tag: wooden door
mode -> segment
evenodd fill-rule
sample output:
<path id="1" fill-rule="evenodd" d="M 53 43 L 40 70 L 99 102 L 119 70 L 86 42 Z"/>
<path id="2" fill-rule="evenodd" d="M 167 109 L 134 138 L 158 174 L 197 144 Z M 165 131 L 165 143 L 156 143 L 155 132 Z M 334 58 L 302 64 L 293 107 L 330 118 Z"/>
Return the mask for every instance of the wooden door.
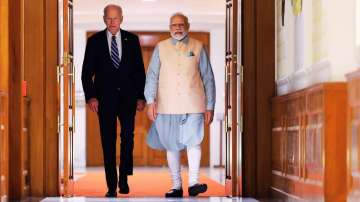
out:
<path id="1" fill-rule="evenodd" d="M 61 58 L 61 63 L 58 67 L 58 87 L 59 107 L 58 105 L 59 113 L 59 128 L 60 136 L 59 134 L 60 142 L 60 152 L 61 150 L 60 161 L 62 164 L 60 168 L 61 184 L 60 183 L 61 191 L 60 189 L 61 194 L 68 197 L 73 195 L 74 174 L 73 165 L 73 137 L 75 126 L 75 80 L 74 78 L 75 74 L 73 62 L 73 0 L 63 0 L 61 8 L 63 12 L 61 17 L 63 21 L 61 40 L 63 44 L 60 54 Z"/>
<path id="2" fill-rule="evenodd" d="M 10 19 L 9 15 L 10 5 L 9 6 L 10 0 L 0 0 L 0 20 L 1 18 L 0 27 L 0 201 L 7 201 L 9 194 L 9 182 L 8 178 L 9 174 L 9 157 L 8 153 L 9 149 L 8 147 L 9 137 L 9 130 L 8 111 L 9 107 L 8 103 L 9 83 L 9 73 L 10 68 L 9 53 L 10 55 L 9 47 L 10 39 L 9 32 L 10 34 L 9 27 Z"/>
<path id="3" fill-rule="evenodd" d="M 151 125 L 151 121 L 146 117 L 146 109 L 142 112 L 137 112 L 136 117 L 134 136 L 135 136 L 134 155 L 134 166 L 162 166 L 167 165 L 165 152 L 153 150 L 148 147 L 146 143 L 146 139 L 147 133 Z M 101 144 L 100 140 L 98 120 L 96 114 L 92 113 L 87 107 L 86 112 L 86 158 L 87 166 L 99 166 L 103 165 L 103 160 Z M 140 40 L 145 68 L 146 71 L 154 49 L 158 42 L 169 37 L 169 32 L 133 32 L 138 35 Z M 209 126 L 205 126 L 205 134 L 202 146 L 202 155 L 201 166 L 209 166 L 209 144 Z M 201 32 L 191 32 L 190 36 L 203 42 L 209 54 L 210 41 L 209 33 Z M 119 162 L 120 156 L 120 152 L 119 131 L 117 136 L 117 162 Z M 182 163 L 187 165 L 187 160 L 184 152 L 182 155 Z M 95 32 L 93 31 L 87 34 L 88 37 Z"/>
<path id="4" fill-rule="evenodd" d="M 348 155 L 349 163 L 347 171 L 348 175 L 347 178 L 349 194 L 349 199 L 354 199 L 360 197 L 360 92 L 360 70 L 359 70 L 346 74 L 347 80 L 348 103 L 347 124 L 347 150 L 351 151 Z"/>
<path id="5" fill-rule="evenodd" d="M 5 142 L 8 142 L 8 136 L 6 128 L 7 128 L 6 119 L 7 111 L 6 113 L 5 102 L 6 94 L 2 91 L 0 89 L 0 201 L 6 201 L 8 197 L 8 144 Z"/>
<path id="6" fill-rule="evenodd" d="M 243 100 L 242 91 L 243 93 L 242 86 L 243 86 L 242 79 L 241 52 L 241 47 L 237 45 L 241 43 L 241 26 L 240 15 L 241 1 L 235 0 L 226 0 L 226 34 L 225 83 L 225 126 L 226 144 L 225 142 L 226 150 L 226 155 L 225 168 L 226 180 L 225 184 L 226 188 L 226 194 L 230 196 L 238 196 L 242 194 L 241 178 L 242 168 L 241 157 L 242 131 L 243 133 L 242 122 Z"/>

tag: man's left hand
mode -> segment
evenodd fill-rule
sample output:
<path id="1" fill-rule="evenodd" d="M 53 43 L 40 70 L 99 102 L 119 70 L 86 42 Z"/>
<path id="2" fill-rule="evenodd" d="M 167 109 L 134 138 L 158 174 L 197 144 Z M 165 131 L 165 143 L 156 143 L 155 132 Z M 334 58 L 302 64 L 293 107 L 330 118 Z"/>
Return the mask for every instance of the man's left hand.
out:
<path id="1" fill-rule="evenodd" d="M 205 122 L 207 125 L 211 124 L 213 120 L 214 112 L 213 110 L 206 110 L 205 115 Z"/>
<path id="2" fill-rule="evenodd" d="M 137 111 L 143 111 L 145 107 L 145 100 L 137 100 Z"/>

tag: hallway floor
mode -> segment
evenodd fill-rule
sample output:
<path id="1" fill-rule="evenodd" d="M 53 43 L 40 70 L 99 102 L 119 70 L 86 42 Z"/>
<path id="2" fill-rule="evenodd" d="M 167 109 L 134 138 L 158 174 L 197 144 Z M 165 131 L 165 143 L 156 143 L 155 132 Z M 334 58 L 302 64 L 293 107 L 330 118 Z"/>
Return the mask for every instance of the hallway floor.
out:
<path id="1" fill-rule="evenodd" d="M 27 200 L 23 200 L 23 202 L 78 202 L 117 202 L 115 201 L 124 202 L 256 202 L 256 200 L 249 198 L 241 198 L 219 197 L 193 197 L 175 198 L 169 199 L 162 197 L 128 197 L 126 198 L 117 196 L 119 198 L 109 198 L 87 197 L 73 197 L 69 198 L 59 197 L 49 197 L 44 199 L 28 198 Z M 221 184 L 224 185 L 225 176 L 225 172 L 224 168 L 213 168 L 205 167 L 201 169 L 200 173 Z M 168 171 L 168 167 L 134 167 L 134 173 L 136 176 L 136 172 L 144 172 L 144 171 L 153 173 L 160 172 Z M 92 168 L 80 169 L 75 169 L 75 181 L 85 175 L 87 171 L 93 172 L 94 171 L 103 171 L 103 167 L 90 167 Z M 187 167 L 183 167 L 182 170 L 187 172 Z"/>
<path id="2" fill-rule="evenodd" d="M 115 198 L 111 199 L 103 198 L 88 198 L 84 197 L 64 198 L 54 197 L 50 197 L 40 201 L 43 202 L 256 202 L 257 200 L 246 198 L 238 198 L 216 197 L 212 197 L 204 198 L 206 197 L 180 198 L 171 198 L 173 199 L 161 198 L 148 197 L 140 198 Z"/>
<path id="3" fill-rule="evenodd" d="M 152 202 L 165 202 L 169 201 L 174 202 L 180 201 L 178 202 L 251 202 L 257 200 L 249 199 L 234 198 L 220 197 L 187 197 L 181 198 L 167 199 L 163 197 L 138 197 L 126 198 L 120 197 L 107 199 L 109 198 L 85 197 L 75 197 L 69 198 L 53 197 L 49 197 L 42 200 L 41 202 L 110 202 L 114 201 L 133 202 L 143 202 L 147 201 Z M 225 173 L 224 168 L 211 168 L 205 167 L 201 169 L 200 173 L 221 184 L 224 185 Z M 165 167 L 134 167 L 134 172 L 135 176 L 137 172 L 149 172 L 153 173 L 162 172 L 167 172 L 169 168 Z M 88 171 L 92 172 L 95 171 L 103 171 L 103 167 L 92 167 L 84 169 L 75 169 L 75 184 L 77 179 L 81 178 Z M 182 167 L 182 171 L 187 171 L 187 167 Z"/>
<path id="4" fill-rule="evenodd" d="M 212 168 L 208 167 L 201 167 L 200 170 L 200 174 L 202 174 L 219 183 L 223 185 L 225 185 L 225 168 L 221 167 Z M 162 167 L 134 167 L 134 175 L 138 172 L 152 172 L 150 173 L 169 172 L 168 167 L 164 166 Z M 75 168 L 75 180 L 76 180 L 84 175 L 88 171 L 103 171 L 104 167 L 86 167 L 88 168 L 78 169 L 80 168 Z M 182 165 L 181 170 L 187 172 L 187 167 Z"/>

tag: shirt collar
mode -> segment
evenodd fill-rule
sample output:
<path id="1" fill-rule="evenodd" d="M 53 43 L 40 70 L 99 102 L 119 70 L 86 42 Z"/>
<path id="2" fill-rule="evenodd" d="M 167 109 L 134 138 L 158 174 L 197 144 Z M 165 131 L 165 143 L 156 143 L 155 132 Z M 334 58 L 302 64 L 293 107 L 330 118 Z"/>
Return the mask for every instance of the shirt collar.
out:
<path id="1" fill-rule="evenodd" d="M 175 45 L 178 41 L 179 43 L 179 41 L 184 43 L 187 44 L 188 44 L 189 40 L 189 38 L 187 34 L 183 39 L 179 40 L 172 38 L 171 39 L 172 44 Z"/>
<path id="2" fill-rule="evenodd" d="M 120 40 L 121 34 L 120 29 L 115 35 L 117 39 L 119 38 Z M 111 32 L 107 30 L 107 32 L 106 30 L 108 38 L 111 38 L 113 36 Z"/>

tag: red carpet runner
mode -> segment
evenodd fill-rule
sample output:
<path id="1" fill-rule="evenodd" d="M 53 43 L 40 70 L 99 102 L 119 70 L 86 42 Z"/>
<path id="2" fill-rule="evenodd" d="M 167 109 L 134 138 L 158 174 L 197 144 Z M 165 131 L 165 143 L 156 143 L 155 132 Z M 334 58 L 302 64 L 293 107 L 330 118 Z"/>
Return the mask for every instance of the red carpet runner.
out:
<path id="1" fill-rule="evenodd" d="M 128 182 L 129 180 L 130 192 L 128 195 L 120 195 L 126 197 L 163 197 L 165 192 L 167 192 L 171 187 L 170 173 L 165 172 L 137 171 L 134 175 L 129 177 Z M 103 197 L 107 191 L 104 173 L 103 171 L 99 171 L 95 172 L 87 172 L 87 174 L 76 181 L 75 180 L 74 191 L 75 196 L 99 197 Z M 208 184 L 208 189 L 205 193 L 198 195 L 203 197 L 214 196 L 225 196 L 225 187 L 222 185 L 204 176 L 200 176 L 200 182 Z M 186 173 L 182 173 L 184 196 L 188 196 L 187 189 L 188 185 L 187 180 L 188 178 Z"/>

